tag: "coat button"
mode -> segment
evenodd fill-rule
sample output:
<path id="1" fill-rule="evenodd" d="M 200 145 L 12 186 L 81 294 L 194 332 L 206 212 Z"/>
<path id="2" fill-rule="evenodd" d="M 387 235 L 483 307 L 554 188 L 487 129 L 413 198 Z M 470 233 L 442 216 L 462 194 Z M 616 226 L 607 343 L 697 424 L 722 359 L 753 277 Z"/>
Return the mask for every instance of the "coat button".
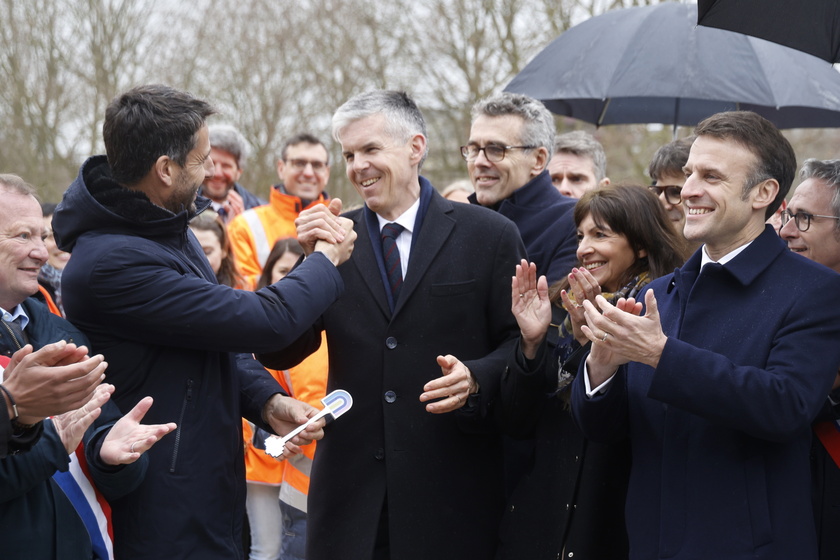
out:
<path id="1" fill-rule="evenodd" d="M 374 456 L 376 460 L 380 460 L 384 459 L 385 455 L 385 453 L 384 449 L 380 448 L 378 448 L 375 452 Z"/>
<path id="2" fill-rule="evenodd" d="M 395 337 L 388 337 L 385 342 L 388 349 L 395 349 L 397 346 L 397 341 Z"/>
<path id="3" fill-rule="evenodd" d="M 387 403 L 394 403 L 396 400 L 396 393 L 393 391 L 388 391 L 384 394 L 384 398 Z"/>

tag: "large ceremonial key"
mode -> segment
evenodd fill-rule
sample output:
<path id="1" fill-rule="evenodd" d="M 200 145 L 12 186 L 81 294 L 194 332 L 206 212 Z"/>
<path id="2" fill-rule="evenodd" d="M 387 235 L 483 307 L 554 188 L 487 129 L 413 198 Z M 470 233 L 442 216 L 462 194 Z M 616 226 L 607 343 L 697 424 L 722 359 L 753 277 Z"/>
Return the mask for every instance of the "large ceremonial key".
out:
<path id="1" fill-rule="evenodd" d="M 285 443 L 301 432 L 308 426 L 325 416 L 331 415 L 334 420 L 349 410 L 352 406 L 353 400 L 350 394 L 343 390 L 335 390 L 321 400 L 325 407 L 304 424 L 298 427 L 284 437 L 272 436 L 266 438 L 265 445 L 266 454 L 278 459 L 283 454 L 285 447 Z"/>

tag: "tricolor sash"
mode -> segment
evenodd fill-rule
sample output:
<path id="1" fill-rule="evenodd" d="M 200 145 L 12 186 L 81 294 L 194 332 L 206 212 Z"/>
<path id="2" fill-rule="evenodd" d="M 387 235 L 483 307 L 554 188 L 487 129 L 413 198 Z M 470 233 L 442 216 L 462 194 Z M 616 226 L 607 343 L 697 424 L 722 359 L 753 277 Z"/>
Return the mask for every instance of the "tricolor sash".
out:
<path id="1" fill-rule="evenodd" d="M 111 522 L 111 508 L 105 499 L 94 486 L 85 457 L 83 441 L 81 442 L 74 453 L 70 454 L 70 463 L 68 472 L 56 472 L 52 477 L 71 502 L 82 520 L 89 533 L 95 557 L 100 560 L 114 560 L 113 547 L 113 530 Z"/>

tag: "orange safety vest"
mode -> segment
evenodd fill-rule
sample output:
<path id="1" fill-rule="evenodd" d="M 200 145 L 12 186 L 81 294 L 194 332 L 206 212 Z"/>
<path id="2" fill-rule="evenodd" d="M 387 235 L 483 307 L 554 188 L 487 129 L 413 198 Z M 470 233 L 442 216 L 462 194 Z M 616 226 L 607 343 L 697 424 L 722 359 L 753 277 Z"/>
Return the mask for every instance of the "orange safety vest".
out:
<path id="1" fill-rule="evenodd" d="M 297 237 L 294 221 L 304 208 L 302 200 L 298 197 L 282 193 L 279 188 L 272 187 L 269 204 L 249 209 L 236 216 L 226 227 L 239 272 L 253 288 L 259 279 L 268 256 L 276 241 L 288 237 Z M 328 201 L 328 196 L 322 192 L 318 199 L 309 204 L 306 208 Z"/>

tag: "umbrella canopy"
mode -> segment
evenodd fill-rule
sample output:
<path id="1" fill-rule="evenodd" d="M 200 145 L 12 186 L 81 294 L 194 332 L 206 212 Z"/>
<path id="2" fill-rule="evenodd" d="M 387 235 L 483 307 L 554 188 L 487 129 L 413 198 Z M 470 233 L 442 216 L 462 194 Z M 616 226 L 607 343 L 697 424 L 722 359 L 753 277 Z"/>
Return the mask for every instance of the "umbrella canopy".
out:
<path id="1" fill-rule="evenodd" d="M 698 24 L 743 33 L 771 41 L 800 50 L 833 63 L 840 63 L 840 3 L 835 0 L 698 0 Z"/>
<path id="2" fill-rule="evenodd" d="M 506 86 L 506 91 L 523 93 L 540 100 L 554 113 L 580 119 L 597 125 L 651 123 L 692 126 L 714 113 L 730 110 L 751 110 L 763 115 L 781 128 L 816 127 L 840 127 L 840 75 L 830 64 L 802 52 L 749 36 L 695 25 L 696 11 L 693 5 L 663 3 L 658 5 L 615 10 L 590 19 L 566 31 L 543 50 Z"/>

